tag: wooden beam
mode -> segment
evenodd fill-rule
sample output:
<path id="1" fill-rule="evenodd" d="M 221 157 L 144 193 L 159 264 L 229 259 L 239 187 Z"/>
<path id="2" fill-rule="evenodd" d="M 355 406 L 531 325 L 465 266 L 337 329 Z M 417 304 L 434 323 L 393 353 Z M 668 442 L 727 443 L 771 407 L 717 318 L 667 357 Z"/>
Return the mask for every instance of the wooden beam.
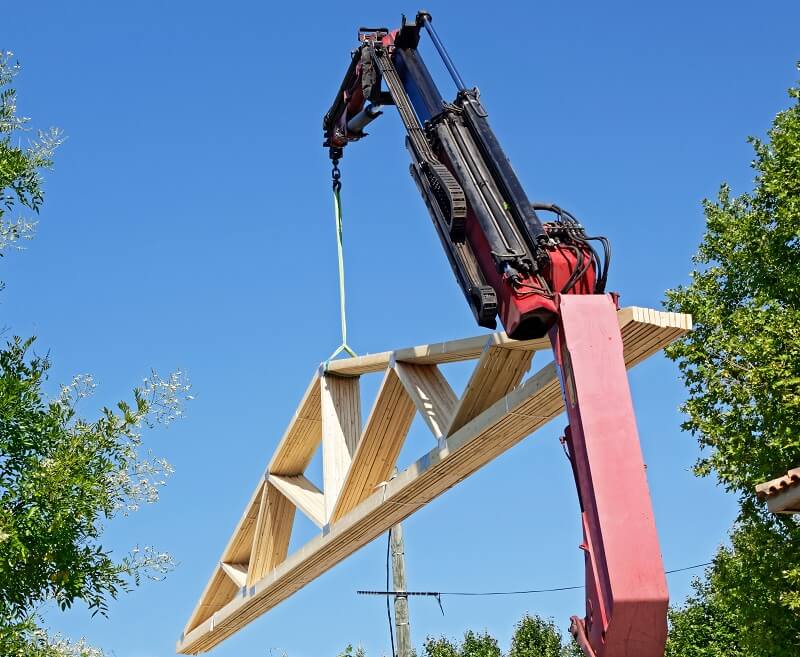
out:
<path id="1" fill-rule="evenodd" d="M 222 554 L 221 561 L 240 563 L 247 563 L 249 559 L 263 491 L 264 481 L 262 477 L 256 487 L 231 537 Z"/>
<path id="2" fill-rule="evenodd" d="M 319 444 L 322 435 L 320 377 L 316 372 L 285 432 L 268 467 L 268 472 L 276 474 L 289 476 L 303 474 L 311 460 Z"/>
<path id="3" fill-rule="evenodd" d="M 220 562 L 220 565 L 223 571 L 227 574 L 237 587 L 242 587 L 246 585 L 248 568 L 247 564 L 230 563 Z"/>
<path id="4" fill-rule="evenodd" d="M 325 524 L 325 516 L 324 495 L 316 486 L 303 475 L 287 476 L 274 475 L 270 474 L 268 479 L 281 493 L 321 529 Z"/>
<path id="5" fill-rule="evenodd" d="M 262 491 L 262 498 L 254 535 L 253 546 L 249 563 L 247 582 L 248 586 L 261 579 L 286 559 L 296 508 L 274 485 L 267 482 Z"/>
<path id="6" fill-rule="evenodd" d="M 239 588 L 225 573 L 219 564 L 215 568 L 209 581 L 206 586 L 200 599 L 191 616 L 184 632 L 189 633 L 195 628 L 200 627 L 233 600 Z"/>
<path id="7" fill-rule="evenodd" d="M 221 561 L 241 563 L 247 563 L 250 558 L 254 534 L 260 506 L 264 481 L 262 477 L 259 482 L 231 536 L 222 554 Z M 224 574 L 218 564 L 214 570 L 196 606 L 192 612 L 185 628 L 186 633 L 209 617 L 231 599 L 235 592 L 225 581 Z"/>
<path id="8" fill-rule="evenodd" d="M 501 332 L 489 334 L 401 349 L 334 361 L 327 364 L 327 372 L 345 376 L 351 376 L 382 371 L 390 365 L 392 359 L 419 364 L 438 364 L 476 359 L 480 356 L 490 334 L 494 335 L 499 343 L 513 349 L 531 351 L 546 350 L 550 348 L 549 340 L 545 338 L 522 341 L 513 340 Z"/>
<path id="9" fill-rule="evenodd" d="M 446 432 L 451 423 L 457 404 L 457 398 L 450 386 L 436 365 L 420 365 L 398 361 L 394 365 L 394 369 L 418 411 L 437 440 L 444 438 Z"/>
<path id="10" fill-rule="evenodd" d="M 534 352 L 507 348 L 498 343 L 497 334 L 493 334 L 489 339 L 458 404 L 446 434 L 452 434 L 508 393 L 521 382 L 523 377 L 530 367 Z"/>
<path id="11" fill-rule="evenodd" d="M 208 650 L 292 594 L 367 543 L 514 445 L 530 433 L 562 412 L 562 397 L 554 366 L 550 363 L 452 434 L 440 445 L 329 525 L 327 532 L 313 539 L 246 589 L 237 590 L 223 607 L 200 615 L 205 618 L 183 636 L 177 647 L 179 653 L 192 654 Z M 630 367 L 656 352 L 691 328 L 689 316 L 638 309 L 627 309 L 619 313 L 626 365 Z M 212 600 L 207 607 L 213 610 Z"/>
<path id="12" fill-rule="evenodd" d="M 637 364 L 651 355 L 653 346 L 659 344 L 662 340 L 667 339 L 671 342 L 692 329 L 692 317 L 686 314 L 662 312 L 650 309 L 637 307 L 628 307 L 619 311 L 618 316 L 621 327 L 627 327 L 628 334 L 623 346 L 626 360 L 632 366 Z"/>
<path id="13" fill-rule="evenodd" d="M 386 369 L 389 365 L 393 352 L 388 351 L 372 354 L 366 354 L 361 356 L 330 361 L 325 364 L 326 373 L 335 374 L 341 376 L 357 376 L 370 373 L 380 372 Z"/>
<path id="14" fill-rule="evenodd" d="M 325 517 L 327 521 L 332 516 L 338 497 L 354 455 L 361 432 L 361 417 L 359 383 L 358 378 L 349 378 L 326 374 L 322 378 L 322 433 L 323 455 L 323 486 L 325 501 Z"/>
<path id="15" fill-rule="evenodd" d="M 336 504 L 331 520 L 336 521 L 373 493 L 379 484 L 389 479 L 394 469 L 399 454 L 415 414 L 415 406 L 393 369 L 387 369 L 382 382 Z"/>
<path id="16" fill-rule="evenodd" d="M 498 345 L 508 348 L 531 351 L 550 350 L 550 344 L 547 338 L 522 341 L 514 341 L 502 332 L 495 333 L 401 349 L 334 361 L 327 364 L 327 372 L 343 376 L 352 376 L 381 371 L 389 367 L 392 359 L 419 364 L 437 364 L 476 359 L 482 354 L 487 338 L 494 335 Z M 691 330 L 691 315 L 676 313 L 669 313 L 637 307 L 627 307 L 619 311 L 620 327 L 635 316 L 637 322 L 655 323 L 667 328 L 682 324 L 681 329 Z"/>
<path id="17" fill-rule="evenodd" d="M 235 599 L 206 622 L 185 636 L 178 648 L 179 653 L 194 653 L 207 650 L 317 577 L 356 550 L 386 531 L 391 527 L 515 444 L 531 431 L 558 414 L 562 408 L 560 390 L 552 364 L 448 439 L 443 447 L 437 447 L 389 482 L 382 491 L 374 493 L 341 519 L 331 525 L 327 534 L 312 539 L 297 553 L 293 554 L 270 575 L 255 583 L 245 596 Z"/>
<path id="18" fill-rule="evenodd" d="M 476 336 L 397 350 L 394 354 L 396 360 L 418 364 L 438 364 L 476 359 L 480 356 L 486 344 L 486 339 L 491 335 L 495 335 L 496 344 L 512 349 L 528 351 L 548 350 L 551 346 L 547 337 L 530 340 L 514 340 L 510 338 L 503 332 L 498 332 L 493 334 Z"/>

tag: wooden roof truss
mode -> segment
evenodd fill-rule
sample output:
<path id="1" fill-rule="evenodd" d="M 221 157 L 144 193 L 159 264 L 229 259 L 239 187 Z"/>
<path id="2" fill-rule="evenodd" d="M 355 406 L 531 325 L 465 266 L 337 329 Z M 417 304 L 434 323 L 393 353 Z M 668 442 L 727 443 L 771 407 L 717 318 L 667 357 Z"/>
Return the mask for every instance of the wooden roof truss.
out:
<path id="1" fill-rule="evenodd" d="M 549 340 L 513 341 L 500 332 L 493 334 L 330 362 L 313 377 L 185 627 L 177 647 L 178 653 L 191 654 L 207 651 L 384 532 L 560 414 L 563 409 L 561 390 L 552 361 L 522 382 L 537 350 L 550 350 Z M 690 316 L 631 307 L 618 311 L 626 364 L 629 368 L 657 352 L 691 328 Z M 396 461 L 416 413 L 420 414 L 436 441 L 435 447 L 394 477 Z M 437 365 L 464 360 L 478 361 L 463 394 L 458 398 Z M 287 554 L 295 515 L 298 509 L 320 528 L 321 533 L 291 555 Z M 362 428 L 359 376 L 383 371 L 383 379 L 368 418 Z M 305 477 L 305 472 L 321 443 L 323 467 L 322 490 Z"/>

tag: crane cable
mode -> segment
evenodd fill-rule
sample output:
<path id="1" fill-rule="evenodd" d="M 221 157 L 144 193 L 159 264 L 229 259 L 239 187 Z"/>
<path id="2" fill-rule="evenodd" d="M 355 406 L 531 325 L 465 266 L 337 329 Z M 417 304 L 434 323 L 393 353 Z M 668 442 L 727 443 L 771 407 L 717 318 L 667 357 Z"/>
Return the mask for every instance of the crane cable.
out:
<path id="1" fill-rule="evenodd" d="M 342 338 L 341 343 L 333 353 L 327 358 L 326 364 L 341 354 L 344 353 L 351 357 L 356 357 L 357 353 L 347 344 L 347 330 L 345 300 L 344 262 L 343 251 L 343 229 L 340 190 L 341 192 L 341 173 L 338 165 L 339 157 L 332 157 L 332 183 L 336 229 L 338 264 L 341 331 Z"/>

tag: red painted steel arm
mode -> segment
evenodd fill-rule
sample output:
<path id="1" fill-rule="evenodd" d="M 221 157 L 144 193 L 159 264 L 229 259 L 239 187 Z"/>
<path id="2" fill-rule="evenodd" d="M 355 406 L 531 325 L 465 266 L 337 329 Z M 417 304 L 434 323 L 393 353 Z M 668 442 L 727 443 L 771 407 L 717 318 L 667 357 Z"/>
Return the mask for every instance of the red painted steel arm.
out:
<path id="1" fill-rule="evenodd" d="M 572 630 L 588 657 L 663 657 L 667 630 L 666 620 L 668 593 L 623 355 L 623 346 L 613 298 L 609 295 L 564 295 L 559 298 L 559 320 L 550 335 L 561 380 L 569 424 L 565 435 L 575 477 L 582 512 L 586 569 L 586 615 L 584 619 L 573 617 Z"/>

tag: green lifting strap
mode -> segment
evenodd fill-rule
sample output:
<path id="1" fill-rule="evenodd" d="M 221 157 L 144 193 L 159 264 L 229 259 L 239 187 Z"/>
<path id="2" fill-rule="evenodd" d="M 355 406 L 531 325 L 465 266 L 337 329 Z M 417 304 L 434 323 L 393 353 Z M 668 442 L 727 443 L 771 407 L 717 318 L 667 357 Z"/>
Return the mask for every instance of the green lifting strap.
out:
<path id="1" fill-rule="evenodd" d="M 334 359 L 341 354 L 344 353 L 352 357 L 358 356 L 347 343 L 347 329 L 345 303 L 344 260 L 343 255 L 343 231 L 341 205 L 340 191 L 338 182 L 338 178 L 335 178 L 333 189 L 338 261 L 341 330 L 342 337 L 342 341 L 340 345 L 331 355 L 326 362 Z"/>

